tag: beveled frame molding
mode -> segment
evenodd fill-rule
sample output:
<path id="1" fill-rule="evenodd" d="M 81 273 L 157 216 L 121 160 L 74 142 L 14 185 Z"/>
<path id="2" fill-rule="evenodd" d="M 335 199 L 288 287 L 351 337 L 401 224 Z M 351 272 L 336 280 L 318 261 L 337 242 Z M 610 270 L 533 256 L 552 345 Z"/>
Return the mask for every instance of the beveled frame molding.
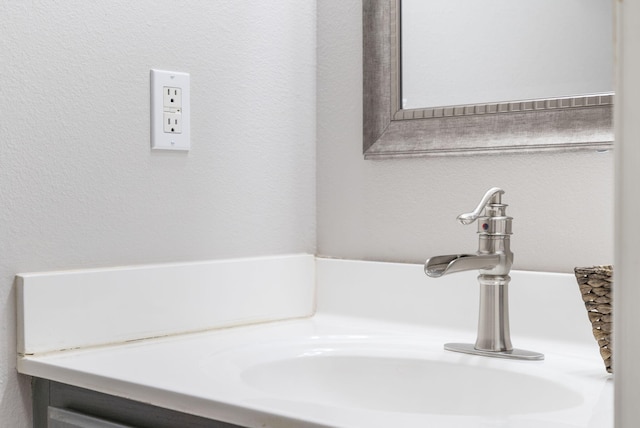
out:
<path id="1" fill-rule="evenodd" d="M 601 151 L 613 149 L 613 93 L 608 93 L 547 99 L 502 102 L 405 110 L 401 109 L 400 54 L 399 20 L 400 0 L 363 0 L 363 151 L 365 159 L 373 159 L 418 156 L 433 156 L 501 153 L 523 153 L 547 151 L 574 151 L 578 150 Z"/>

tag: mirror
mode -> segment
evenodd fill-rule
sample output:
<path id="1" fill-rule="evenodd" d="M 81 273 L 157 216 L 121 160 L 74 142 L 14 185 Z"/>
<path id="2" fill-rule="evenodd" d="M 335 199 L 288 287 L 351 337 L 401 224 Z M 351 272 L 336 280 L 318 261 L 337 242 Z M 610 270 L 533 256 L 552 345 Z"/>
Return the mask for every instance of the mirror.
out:
<path id="1" fill-rule="evenodd" d="M 363 12 L 364 154 L 367 159 L 394 157 L 579 150 L 609 150 L 613 141 L 612 118 L 613 95 L 611 91 L 613 78 L 612 5 L 605 0 L 518 0 L 487 0 L 481 4 L 472 0 L 401 0 L 363 0 Z M 482 31 L 483 27 L 503 29 L 504 33 L 497 31 Z M 472 30 L 467 36 L 461 32 L 466 29 Z M 484 40 L 479 33 L 487 33 Z"/>
<path id="2" fill-rule="evenodd" d="M 546 99 L 597 93 L 609 93 L 613 91 L 613 8 L 608 0 L 464 0 L 401 0 L 400 7 L 402 109 L 412 109 L 450 105 L 476 104 L 509 100 Z"/>

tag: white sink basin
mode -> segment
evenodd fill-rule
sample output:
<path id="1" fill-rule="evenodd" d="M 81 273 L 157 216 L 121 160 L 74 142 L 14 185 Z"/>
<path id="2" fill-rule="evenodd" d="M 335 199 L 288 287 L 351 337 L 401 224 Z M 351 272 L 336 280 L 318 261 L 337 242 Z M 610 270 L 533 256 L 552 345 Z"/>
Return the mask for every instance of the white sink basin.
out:
<path id="1" fill-rule="evenodd" d="M 341 407 L 362 408 L 392 412 L 470 415 L 506 415 L 555 411 L 579 405 L 584 401 L 580 394 L 556 382 L 510 371 L 419 359 L 338 355 L 317 355 L 288 358 L 248 368 L 240 374 L 245 383 L 275 396 L 287 399 Z"/>
<path id="2" fill-rule="evenodd" d="M 584 398 L 580 391 L 557 381 L 537 362 L 516 362 L 463 355 L 419 345 L 389 337 L 348 337 L 314 337 L 301 342 L 278 342 L 259 345 L 249 345 L 215 354 L 205 359 L 202 366 L 205 372 L 220 381 L 221 373 L 255 391 L 259 391 L 274 400 L 343 408 L 403 413 L 453 415 L 500 416 L 552 412 L 579 406 L 583 403 Z"/>

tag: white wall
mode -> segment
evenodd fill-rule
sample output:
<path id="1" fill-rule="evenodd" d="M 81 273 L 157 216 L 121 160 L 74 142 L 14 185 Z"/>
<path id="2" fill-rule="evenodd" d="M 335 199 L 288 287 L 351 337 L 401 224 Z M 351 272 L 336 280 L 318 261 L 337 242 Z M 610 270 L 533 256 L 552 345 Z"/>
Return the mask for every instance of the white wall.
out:
<path id="1" fill-rule="evenodd" d="M 640 350 L 640 337 L 638 333 L 640 325 L 640 313 L 637 308 L 640 297 L 640 287 L 638 287 L 638 267 L 640 263 L 640 225 L 638 213 L 640 212 L 640 194 L 637 187 L 640 182 L 640 123 L 637 119 L 640 115 L 640 41 L 640 4 L 636 2 L 616 2 L 617 10 L 617 56 L 616 113 L 615 118 L 616 130 L 616 226 L 614 316 L 614 342 L 613 364 L 615 380 L 615 392 L 616 428 L 636 428 L 640 419 L 640 366 L 637 361 Z"/>
<path id="2" fill-rule="evenodd" d="M 315 60 L 315 1 L 282 0 L 277 2 L 249 1 L 125 1 L 94 2 L 78 1 L 0 1 L 0 274 L 0 425 L 15 428 L 30 426 L 30 387 L 15 371 L 15 324 L 13 278 L 21 272 L 285 253 L 315 251 Z M 149 68 L 191 72 L 192 150 L 188 153 L 151 153 L 149 147 Z"/>
<path id="3" fill-rule="evenodd" d="M 360 0 L 332 1 L 318 1 L 318 133 L 317 137 L 318 187 L 318 253 L 337 257 L 421 263 L 429 256 L 477 251 L 476 226 L 462 226 L 454 220 L 458 214 L 472 210 L 488 188 L 498 185 L 507 191 L 502 201 L 510 205 L 507 212 L 514 217 L 512 244 L 516 269 L 571 272 L 574 267 L 613 263 L 613 155 L 592 153 L 451 157 L 373 161 L 364 161 L 362 155 L 362 17 Z"/>

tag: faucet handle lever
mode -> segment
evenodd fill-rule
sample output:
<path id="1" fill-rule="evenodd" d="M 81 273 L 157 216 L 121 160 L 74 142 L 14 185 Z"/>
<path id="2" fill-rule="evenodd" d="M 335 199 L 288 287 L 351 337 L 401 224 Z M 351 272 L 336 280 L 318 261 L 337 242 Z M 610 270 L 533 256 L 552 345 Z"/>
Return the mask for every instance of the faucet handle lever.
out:
<path id="1" fill-rule="evenodd" d="M 497 187 L 493 187 L 487 191 L 478 205 L 475 210 L 469 213 L 465 213 L 458 215 L 457 220 L 462 224 L 467 225 L 473 223 L 481 215 L 483 211 L 489 203 L 501 204 L 501 195 L 505 193 L 504 190 Z"/>

